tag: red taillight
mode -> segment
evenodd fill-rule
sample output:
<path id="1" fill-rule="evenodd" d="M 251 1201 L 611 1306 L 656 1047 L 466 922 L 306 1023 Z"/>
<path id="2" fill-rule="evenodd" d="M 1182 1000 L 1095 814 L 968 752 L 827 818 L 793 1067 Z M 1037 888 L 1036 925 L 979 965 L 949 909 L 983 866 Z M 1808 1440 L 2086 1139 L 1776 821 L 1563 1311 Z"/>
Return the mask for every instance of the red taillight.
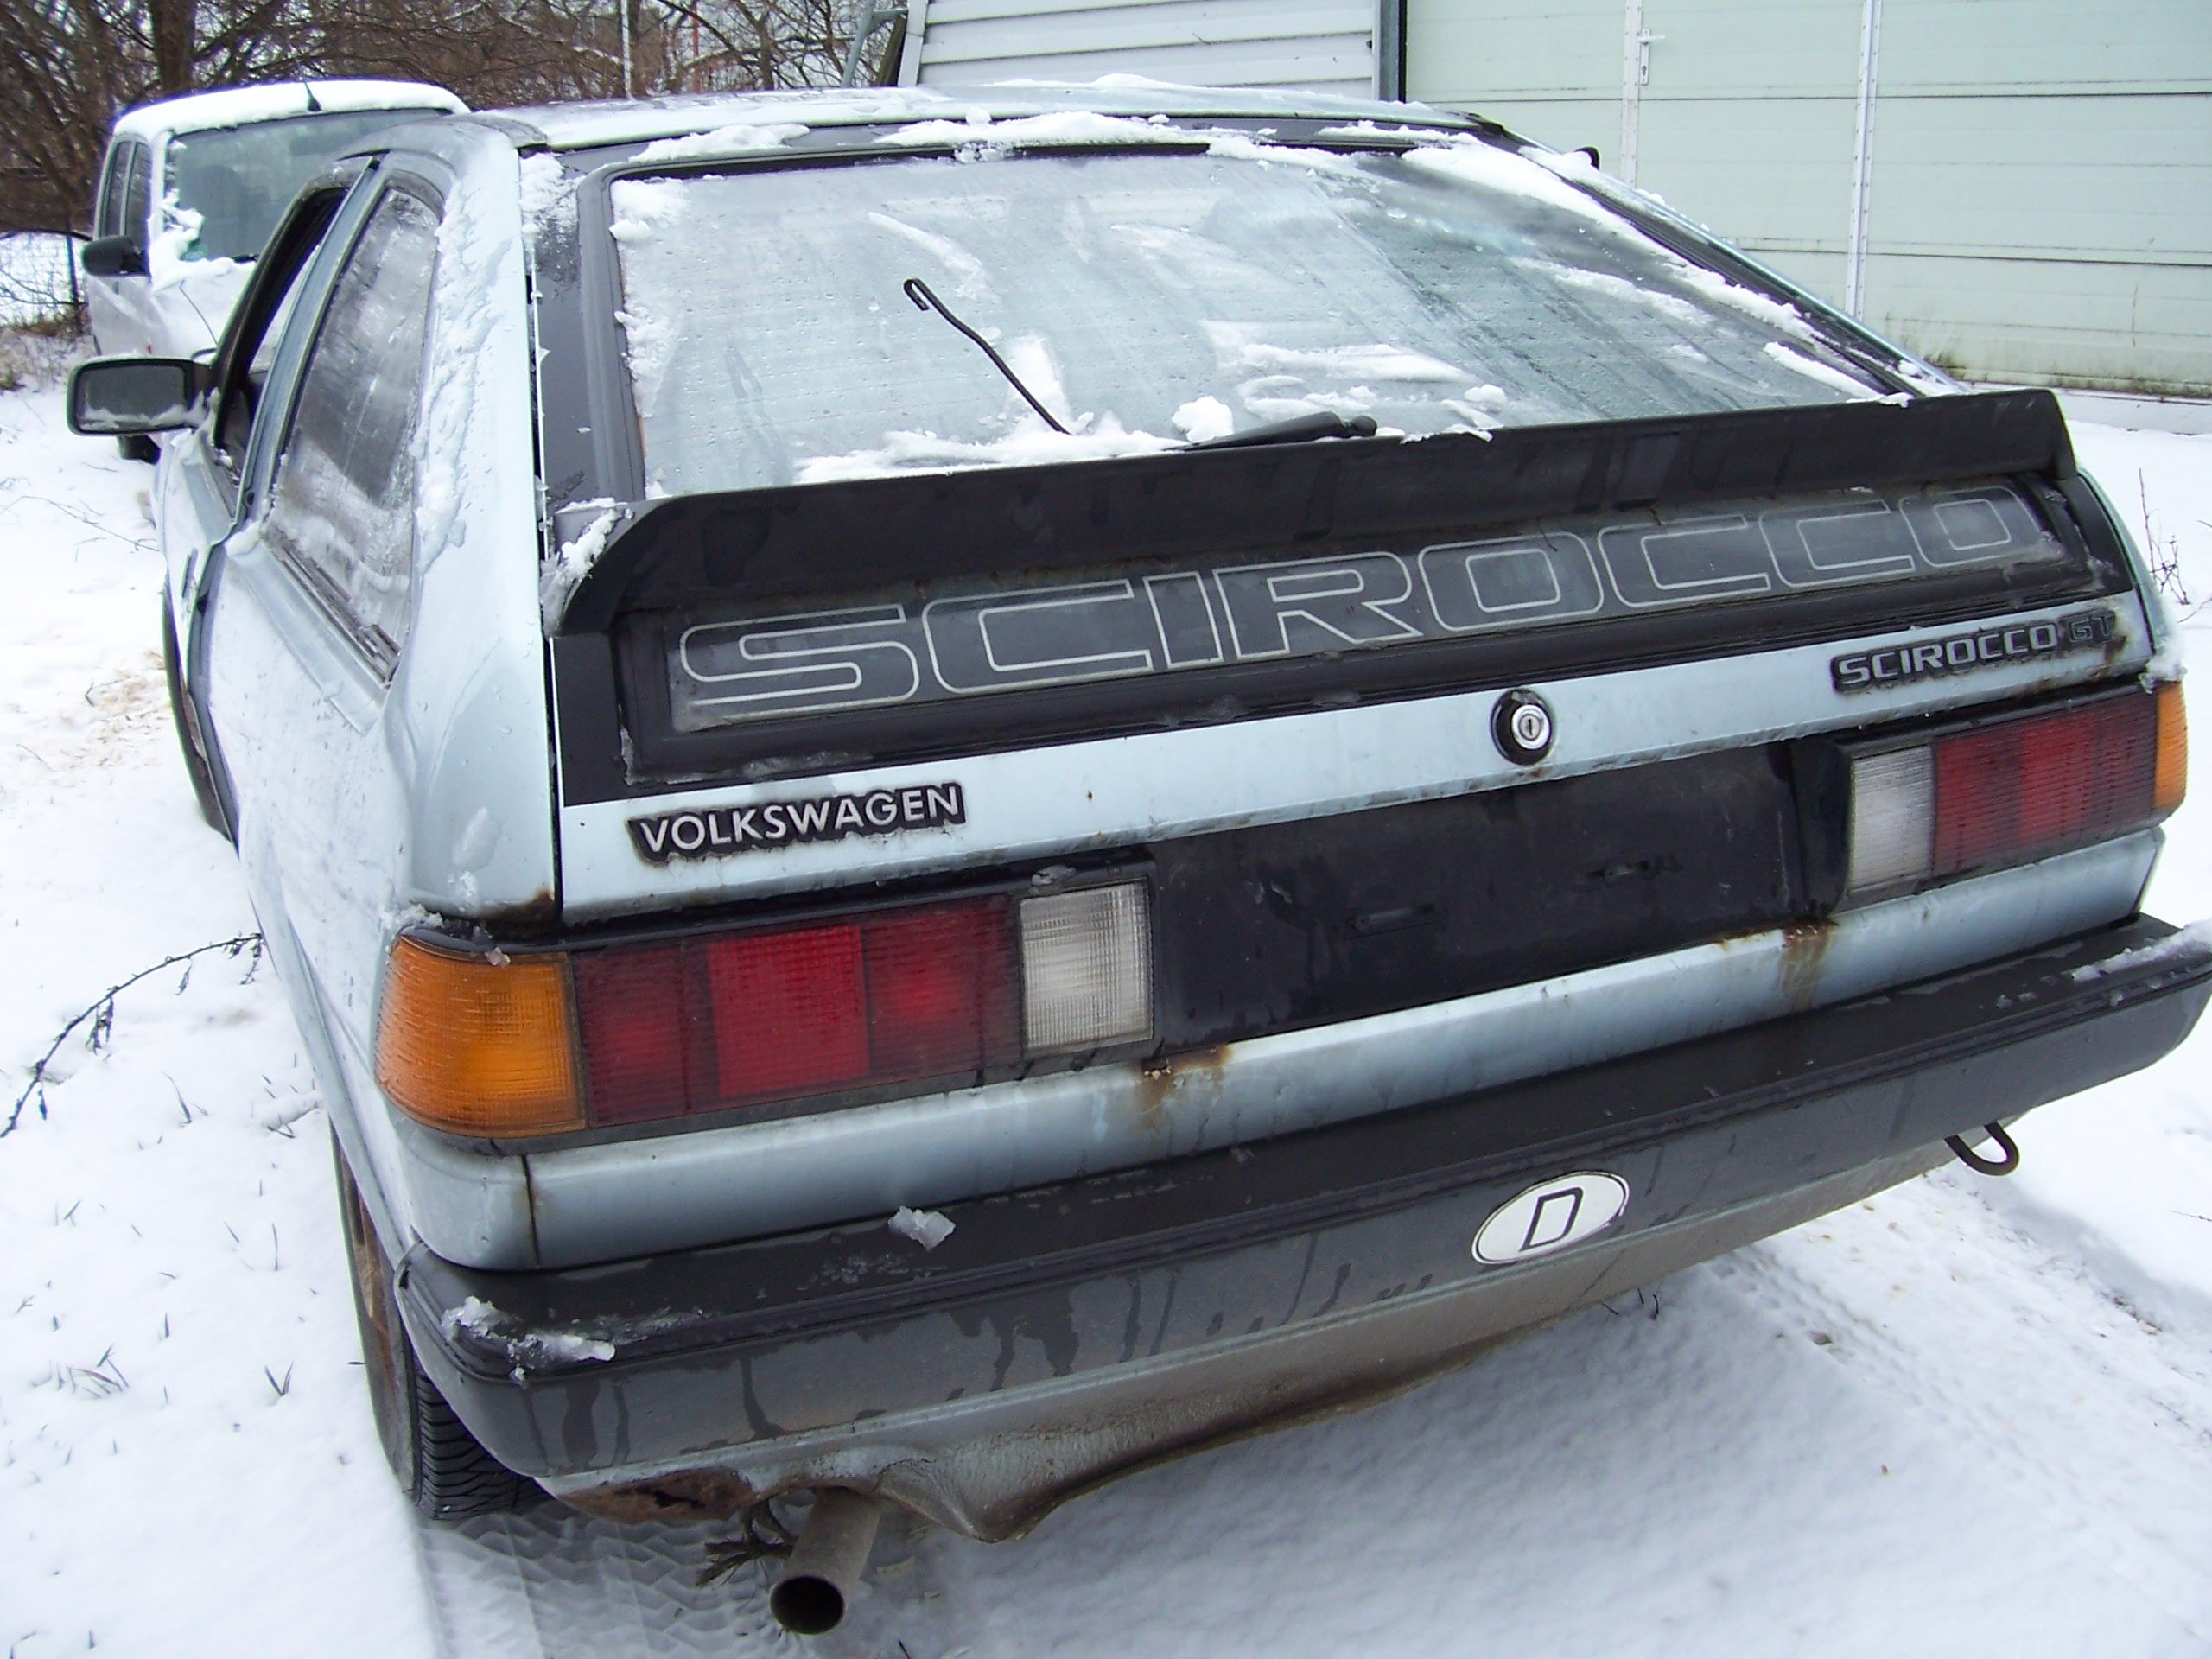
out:
<path id="1" fill-rule="evenodd" d="M 1853 760 L 1848 890 L 1865 893 L 2032 859 L 2144 828 L 2171 810 L 2180 798 L 2185 752 L 2178 691 L 2164 686 L 2154 695 L 2123 694 L 2051 712 L 2000 720 L 1935 738 L 1929 743 L 1863 753 Z"/>
<path id="2" fill-rule="evenodd" d="M 574 958 L 574 972 L 593 1122 L 620 1122 L 678 1114 L 686 1109 L 694 1040 L 683 954 L 678 946 L 582 952 Z"/>
<path id="3" fill-rule="evenodd" d="M 848 924 L 743 936 L 704 945 L 714 1019 L 716 1094 L 723 1100 L 740 1101 L 791 1092 L 817 1092 L 866 1078 L 870 1071 L 860 927 Z"/>
<path id="4" fill-rule="evenodd" d="M 864 931 L 872 1070 L 890 1077 L 919 1077 L 974 1070 L 1018 1053 L 1014 946 L 1003 904 L 947 906 L 905 912 L 873 922 Z"/>
<path id="5" fill-rule="evenodd" d="M 2157 742 L 2152 698 L 2131 696 L 2041 717 L 2011 721 L 1940 740 L 1935 745 L 1934 874 L 1949 874 L 2107 836 L 2152 816 Z"/>
<path id="6" fill-rule="evenodd" d="M 967 1076 L 1020 1058 L 1016 958 L 1010 902 L 999 898 L 905 909 L 850 920 L 677 943 L 577 953 L 575 971 L 592 1123 L 626 1122 L 935 1077 Z"/>
<path id="7" fill-rule="evenodd" d="M 378 1015 L 378 1078 L 395 1103 L 420 1121 L 455 1134 L 501 1140 L 845 1095 L 887 1084 L 972 1082 L 1042 1059 L 1135 1049 L 1153 1040 L 1152 938 L 1147 884 L 1126 878 L 1104 883 L 891 908 L 776 928 L 709 933 L 670 942 L 578 950 L 484 950 L 403 936 L 393 945 Z"/>

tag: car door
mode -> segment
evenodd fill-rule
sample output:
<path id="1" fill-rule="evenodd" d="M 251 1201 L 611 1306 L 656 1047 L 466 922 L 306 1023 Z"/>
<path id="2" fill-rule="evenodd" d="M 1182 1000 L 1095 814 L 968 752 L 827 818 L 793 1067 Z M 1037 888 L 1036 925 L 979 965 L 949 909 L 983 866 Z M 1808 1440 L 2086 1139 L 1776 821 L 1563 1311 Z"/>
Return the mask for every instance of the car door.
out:
<path id="1" fill-rule="evenodd" d="M 384 920 L 407 820 L 396 753 L 405 746 L 387 692 L 411 623 L 414 565 L 413 444 L 422 405 L 429 294 L 437 257 L 438 193 L 429 182 L 379 169 L 365 176 L 332 226 L 303 284 L 296 287 L 248 438 L 236 523 L 201 562 L 200 614 L 194 646 L 200 700 L 219 745 L 232 830 L 264 934 L 294 970 L 284 976 L 304 1032 L 326 1031 L 336 1047 L 365 1046 Z M 244 355 L 243 334 L 226 346 L 226 358 Z"/>
<path id="2" fill-rule="evenodd" d="M 303 356 L 317 306 L 311 297 L 327 289 L 338 252 L 326 244 L 342 241 L 366 210 L 365 200 L 347 200 L 365 164 L 356 162 L 333 171 L 303 192 L 281 223 L 238 307 L 213 365 L 208 413 L 201 426 L 164 444 L 165 463 L 156 474 L 156 515 L 162 527 L 171 626 L 180 644 L 181 677 L 195 741 L 221 782 L 219 743 L 205 712 L 205 612 L 216 553 L 238 522 L 250 450 L 272 376 Z M 296 319 L 299 324 L 287 352 L 287 336 Z"/>

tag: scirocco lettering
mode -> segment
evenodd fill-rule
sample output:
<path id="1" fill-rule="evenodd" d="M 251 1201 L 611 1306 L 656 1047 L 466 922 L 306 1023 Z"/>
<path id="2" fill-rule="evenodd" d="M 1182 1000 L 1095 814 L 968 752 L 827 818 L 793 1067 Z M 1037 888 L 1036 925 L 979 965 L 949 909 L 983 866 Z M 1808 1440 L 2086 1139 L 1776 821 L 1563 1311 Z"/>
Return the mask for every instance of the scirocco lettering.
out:
<path id="1" fill-rule="evenodd" d="M 795 602 L 758 615 L 672 619 L 664 637 L 672 724 L 678 732 L 1156 676 L 1206 673 L 1259 662 L 1294 662 L 1722 602 L 1899 583 L 1966 570 L 2053 565 L 2068 556 L 2029 499 L 2008 484 L 1996 481 L 1923 491 L 1855 492 L 1789 500 L 1751 499 L 1537 524 L 1514 533 L 1403 549 L 1369 548 L 1255 562 L 1225 553 L 1170 569 L 1155 563 L 1091 569 L 1068 580 L 1041 575 L 934 579 L 896 593 Z"/>
<path id="2" fill-rule="evenodd" d="M 674 859 L 704 859 L 806 842 L 839 840 L 855 836 L 880 836 L 965 823 L 964 792 L 959 782 L 945 782 L 771 802 L 756 805 L 705 808 L 631 820 L 628 825 L 636 850 L 645 861 L 660 866 Z"/>
<path id="3" fill-rule="evenodd" d="M 1831 664 L 1832 683 L 1840 691 L 1869 690 L 2015 662 L 2102 647 L 2114 637 L 2118 622 L 2110 608 L 2100 608 L 2052 620 L 1998 626 L 1833 658 Z"/>

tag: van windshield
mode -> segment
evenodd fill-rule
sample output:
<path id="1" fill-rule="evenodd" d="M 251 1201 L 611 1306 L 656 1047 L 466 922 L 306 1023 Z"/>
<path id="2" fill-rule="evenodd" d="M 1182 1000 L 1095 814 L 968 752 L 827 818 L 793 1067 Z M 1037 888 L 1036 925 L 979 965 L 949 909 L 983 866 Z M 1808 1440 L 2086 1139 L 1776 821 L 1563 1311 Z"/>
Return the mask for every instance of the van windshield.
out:
<path id="1" fill-rule="evenodd" d="M 1404 149 L 1323 150 L 1259 145 L 1247 137 L 1158 129 L 1165 143 L 1069 153 L 982 144 L 944 156 L 615 180 L 609 190 L 623 336 L 652 494 L 734 490 L 891 473 L 1146 453 L 1318 412 L 1372 416 L 1389 435 L 1819 404 L 1883 393 L 1789 305 L 1683 258 L 1540 162 L 1499 145 L 1457 137 Z M 1055 434 L 951 319 L 912 301 L 910 278 L 984 338 L 1069 432 Z"/>
<path id="2" fill-rule="evenodd" d="M 176 134 L 168 144 L 165 206 L 175 213 L 198 215 L 198 226 L 179 256 L 187 260 L 257 259 L 292 196 L 329 159 L 370 132 L 431 112 L 415 109 L 380 109 L 306 116 Z"/>

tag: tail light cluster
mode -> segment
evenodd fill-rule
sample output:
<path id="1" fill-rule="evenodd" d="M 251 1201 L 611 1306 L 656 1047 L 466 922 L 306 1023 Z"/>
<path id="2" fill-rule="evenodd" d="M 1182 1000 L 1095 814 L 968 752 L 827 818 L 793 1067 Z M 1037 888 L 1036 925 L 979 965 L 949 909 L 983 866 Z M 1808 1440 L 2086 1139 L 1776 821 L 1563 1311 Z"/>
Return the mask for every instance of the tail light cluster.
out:
<path id="1" fill-rule="evenodd" d="M 1853 755 L 1847 890 L 1853 895 L 2025 861 L 2117 836 L 2152 823 L 2179 805 L 2186 785 L 2186 726 L 2180 686 L 2165 683 L 2149 693 L 2128 692 L 2063 709 L 1981 722 L 1923 742 Z"/>
<path id="2" fill-rule="evenodd" d="M 1147 886 L 1129 882 L 1016 898 L 1007 893 L 836 917 L 794 925 L 564 952 L 466 954 L 407 936 L 396 943 L 387 971 L 378 1032 L 378 1079 L 392 1099 L 417 1120 L 454 1133 L 490 1137 L 541 1135 L 793 1101 L 929 1079 L 964 1080 L 1046 1057 L 1146 1042 L 1153 1031 L 1151 921 Z"/>

